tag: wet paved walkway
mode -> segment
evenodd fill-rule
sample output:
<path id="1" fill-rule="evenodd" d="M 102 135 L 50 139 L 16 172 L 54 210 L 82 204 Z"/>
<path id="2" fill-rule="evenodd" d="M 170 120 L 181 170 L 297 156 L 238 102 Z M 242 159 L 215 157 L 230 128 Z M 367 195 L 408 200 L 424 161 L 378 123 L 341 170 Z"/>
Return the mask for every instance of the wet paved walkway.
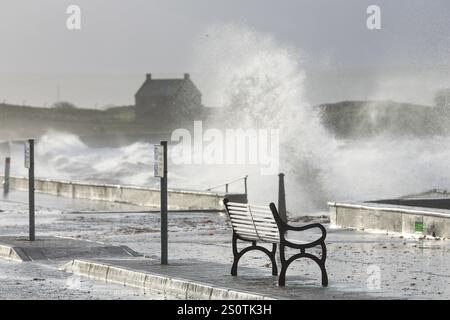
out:
<path id="1" fill-rule="evenodd" d="M 330 228 L 328 232 L 327 240 L 328 254 L 327 266 L 330 282 L 329 288 L 323 288 L 319 285 L 317 268 L 313 263 L 303 262 L 293 264 L 288 271 L 287 290 L 298 290 L 292 297 L 310 299 L 308 298 L 331 299 L 340 297 L 359 298 L 442 299 L 450 299 L 450 240 L 423 240 L 392 234 L 377 234 Z M 159 258 L 159 215 L 147 213 L 131 213 L 143 208 L 116 204 L 80 201 L 38 196 L 36 222 L 37 236 L 61 236 L 100 242 L 110 246 L 126 246 L 135 251 L 143 254 L 156 262 Z M 177 264 L 176 271 L 166 271 L 191 277 L 190 270 L 201 270 L 196 261 L 211 265 L 215 273 L 214 284 L 229 281 L 232 285 L 243 286 L 255 290 L 255 281 L 272 292 L 277 292 L 276 280 L 270 274 L 270 265 L 266 257 L 258 253 L 250 253 L 242 259 L 240 276 L 235 278 L 228 275 L 232 260 L 231 245 L 231 232 L 225 216 L 217 213 L 171 213 L 169 217 L 169 260 Z M 27 234 L 28 227 L 27 204 L 22 200 L 26 199 L 22 193 L 16 196 L 12 194 L 7 201 L 0 201 L 0 235 L 23 236 Z M 129 211 L 121 214 L 66 214 L 75 210 Z M 150 264 L 145 266 L 156 272 L 163 272 L 157 264 Z M 19 276 L 21 266 L 17 266 L 14 275 Z M 0 298 L 5 291 L 7 287 L 1 285 Z M 307 220 L 299 218 L 298 223 Z M 130 263 L 125 260 L 117 263 Z M 207 271 L 202 269 L 201 276 Z M 137 270 L 143 266 L 136 265 Z"/>
<path id="2" fill-rule="evenodd" d="M 199 285 L 231 291 L 235 294 L 226 295 L 205 290 L 193 290 L 197 297 L 203 299 L 214 299 L 227 297 L 233 299 L 324 299 L 376 299 L 381 297 L 364 292 L 354 291 L 342 291 L 335 287 L 321 287 L 319 278 L 305 277 L 297 275 L 290 275 L 287 287 L 279 287 L 277 277 L 271 275 L 270 270 L 262 270 L 257 268 L 245 267 L 239 268 L 239 276 L 230 276 L 230 266 L 210 261 L 188 260 L 176 260 L 167 265 L 162 265 L 158 262 L 140 258 L 131 259 L 92 259 L 88 261 L 101 265 L 133 271 L 139 274 L 162 277 L 166 280 L 164 286 L 167 293 L 177 294 L 171 289 L 171 281 L 185 281 L 186 287 L 192 285 Z M 189 297 L 190 292 L 181 291 L 182 295 Z M 179 290 L 179 286 L 176 282 L 175 290 Z"/>

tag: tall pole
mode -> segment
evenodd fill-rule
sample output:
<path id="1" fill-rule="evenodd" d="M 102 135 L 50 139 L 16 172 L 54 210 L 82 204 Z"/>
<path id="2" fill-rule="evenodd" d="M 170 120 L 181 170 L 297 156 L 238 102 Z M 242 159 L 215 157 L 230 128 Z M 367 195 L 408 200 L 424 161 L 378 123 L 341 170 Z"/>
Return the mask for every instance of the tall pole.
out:
<path id="1" fill-rule="evenodd" d="M 161 202 L 160 200 L 161 206 L 161 265 L 168 265 L 168 212 L 167 189 L 167 141 L 161 141 L 161 145 L 163 149 L 163 175 L 161 178 Z"/>
<path id="2" fill-rule="evenodd" d="M 4 178 L 3 191 L 5 196 L 9 193 L 10 185 L 10 165 L 11 159 L 10 157 L 6 157 L 5 160 L 5 171 Z"/>
<path id="3" fill-rule="evenodd" d="M 244 184 L 245 198 L 245 202 L 248 203 L 248 189 L 247 182 L 248 176 L 247 174 L 244 178 Z"/>
<path id="4" fill-rule="evenodd" d="M 34 169 L 34 142 L 33 138 L 28 140 L 29 148 L 29 240 L 34 242 L 35 238 L 35 192 Z"/>
<path id="5" fill-rule="evenodd" d="M 244 190 L 246 197 L 248 192 L 247 182 L 248 176 L 247 174 L 244 178 Z"/>
<path id="6" fill-rule="evenodd" d="M 285 194 L 284 177 L 284 173 L 280 173 L 279 176 L 279 182 L 278 201 L 278 211 L 281 219 L 285 222 L 287 222 L 286 203 Z"/>

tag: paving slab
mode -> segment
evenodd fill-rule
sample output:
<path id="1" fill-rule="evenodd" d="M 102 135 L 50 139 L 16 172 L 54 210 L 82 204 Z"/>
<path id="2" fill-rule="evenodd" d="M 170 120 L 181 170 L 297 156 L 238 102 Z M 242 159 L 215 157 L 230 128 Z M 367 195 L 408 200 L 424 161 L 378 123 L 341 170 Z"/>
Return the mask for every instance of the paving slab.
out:
<path id="1" fill-rule="evenodd" d="M 239 269 L 239 275 L 235 277 L 230 275 L 230 266 L 209 261 L 191 260 L 176 260 L 167 265 L 162 265 L 157 261 L 142 257 L 140 258 L 118 259 L 104 259 L 74 260 L 62 266 L 61 270 L 94 279 L 139 288 L 145 291 L 154 291 L 172 295 L 187 299 L 213 300 L 217 299 L 246 300 L 262 300 L 281 299 L 285 300 L 300 299 L 370 299 L 377 298 L 366 293 L 337 290 L 332 287 L 321 287 L 319 279 L 310 278 L 293 275 L 289 276 L 289 284 L 285 287 L 278 287 L 277 282 L 277 277 L 271 275 L 269 271 L 265 274 L 260 269 L 245 267 Z"/>
<path id="2" fill-rule="evenodd" d="M 41 260 L 69 260 L 77 258 L 91 258 L 100 257 L 118 258 L 137 257 L 141 255 L 126 246 L 120 246 L 108 245 L 98 242 L 60 237 L 48 237 L 39 237 L 34 241 L 30 241 L 25 237 L 0 237 L 0 258 L 21 262 L 25 262 Z"/>

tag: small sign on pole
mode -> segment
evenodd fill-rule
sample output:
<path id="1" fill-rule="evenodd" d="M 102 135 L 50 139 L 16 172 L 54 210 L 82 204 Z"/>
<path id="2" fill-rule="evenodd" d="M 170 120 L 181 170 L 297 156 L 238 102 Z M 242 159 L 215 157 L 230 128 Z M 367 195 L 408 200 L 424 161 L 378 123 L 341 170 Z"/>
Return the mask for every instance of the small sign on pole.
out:
<path id="1" fill-rule="evenodd" d="M 154 145 L 154 176 L 157 177 L 163 178 L 164 176 L 164 146 L 160 144 L 156 145 Z"/>
<path id="2" fill-rule="evenodd" d="M 11 159 L 10 157 L 6 157 L 5 160 L 5 169 L 3 187 L 3 191 L 5 196 L 9 193 L 10 183 L 10 169 Z"/>
<path id="3" fill-rule="evenodd" d="M 26 141 L 24 145 L 24 164 L 25 168 L 29 169 L 30 167 L 30 142 L 28 141 Z"/>

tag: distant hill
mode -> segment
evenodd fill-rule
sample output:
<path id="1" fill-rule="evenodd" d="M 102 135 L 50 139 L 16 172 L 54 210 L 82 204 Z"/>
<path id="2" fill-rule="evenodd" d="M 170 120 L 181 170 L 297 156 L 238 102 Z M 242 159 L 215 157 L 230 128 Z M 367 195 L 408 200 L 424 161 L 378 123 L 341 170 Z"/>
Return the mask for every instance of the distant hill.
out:
<path id="1" fill-rule="evenodd" d="M 155 125 L 151 120 L 135 122 L 135 106 L 118 106 L 103 110 L 99 110 L 75 108 L 42 108 L 16 105 L 0 104 L 0 140 L 12 140 L 30 137 L 38 138 L 50 130 L 62 131 L 76 134 L 84 141 L 92 145 L 104 146 L 109 145 L 123 145 L 137 141 L 158 141 L 162 139 L 169 139 L 172 129 Z M 341 102 L 324 104 L 316 106 L 319 110 L 322 122 L 326 128 L 338 138 L 347 139 L 360 139 L 379 135 L 394 136 L 407 136 L 420 137 L 438 135 L 450 135 L 450 107 L 435 107 L 389 101 L 343 101 Z M 213 127 L 223 125 L 224 110 L 220 108 L 205 108 L 197 118 L 205 120 Z M 173 123 L 174 127 L 192 129 L 192 120 L 187 123 Z"/>
<path id="2" fill-rule="evenodd" d="M 408 135 L 415 136 L 446 135 L 450 133 L 448 127 L 449 113 L 450 109 L 430 106 L 404 103 L 400 103 L 392 101 L 343 101 L 343 102 L 324 104 L 318 106 L 323 124 L 338 137 L 343 138 L 362 138 L 381 134 L 385 135 L 402 136 Z"/>
<path id="3" fill-rule="evenodd" d="M 86 142 L 91 144 L 102 145 L 103 143 L 120 144 L 125 144 L 131 141 L 136 141 L 142 138 L 155 135 L 152 129 L 144 124 L 140 125 L 135 123 L 134 110 L 134 106 L 127 106 L 115 107 L 104 110 L 99 110 L 76 108 L 44 108 L 4 104 L 0 104 L 0 140 L 13 140 L 31 137 L 38 138 L 50 130 L 66 132 L 75 134 L 79 136 Z"/>
<path id="4" fill-rule="evenodd" d="M 24 120 L 28 118 L 62 121 L 69 120 L 79 122 L 79 121 L 83 122 L 87 121 L 94 122 L 101 120 L 102 122 L 113 121 L 116 119 L 119 114 L 126 112 L 130 112 L 134 114 L 134 106 L 127 106 L 115 107 L 104 110 L 98 110 L 72 107 L 72 108 L 51 108 L 25 106 L 6 104 L 0 104 L 0 115 L 5 119 L 13 119 L 18 118 Z"/>

